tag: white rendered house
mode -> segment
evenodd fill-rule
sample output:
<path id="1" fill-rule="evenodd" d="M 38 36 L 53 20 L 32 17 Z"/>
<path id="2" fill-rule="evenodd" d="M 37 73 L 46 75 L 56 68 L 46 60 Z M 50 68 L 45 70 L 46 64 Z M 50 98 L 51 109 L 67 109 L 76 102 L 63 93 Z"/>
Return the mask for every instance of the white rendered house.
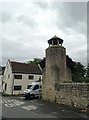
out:
<path id="1" fill-rule="evenodd" d="M 2 86 L 1 75 L 0 78 L 0 93 L 2 90 Z"/>
<path id="2" fill-rule="evenodd" d="M 1 67 L 0 65 L 0 92 L 2 92 L 2 85 L 3 75 L 5 68 L 5 66 Z"/>
<path id="3" fill-rule="evenodd" d="M 42 79 L 42 74 L 41 70 L 38 65 L 29 64 L 17 62 L 12 61 L 8 60 L 8 62 L 7 62 L 3 77 L 3 92 L 7 94 L 13 95 L 14 94 L 22 94 L 25 89 L 28 88 L 31 83 L 40 79 Z"/>

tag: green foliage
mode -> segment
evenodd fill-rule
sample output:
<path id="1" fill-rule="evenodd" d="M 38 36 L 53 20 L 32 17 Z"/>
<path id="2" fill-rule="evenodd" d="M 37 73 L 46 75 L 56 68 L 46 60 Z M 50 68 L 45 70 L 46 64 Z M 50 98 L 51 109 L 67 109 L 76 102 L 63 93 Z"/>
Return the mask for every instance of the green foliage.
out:
<path id="1" fill-rule="evenodd" d="M 76 71 L 72 73 L 72 78 L 74 82 L 82 82 L 89 83 L 89 63 L 87 68 L 85 68 L 81 63 L 77 62 L 76 62 L 75 66 L 75 70 L 73 71 Z"/>
<path id="2" fill-rule="evenodd" d="M 85 77 L 82 81 L 88 83 L 89 83 L 89 77 Z"/>
<path id="3" fill-rule="evenodd" d="M 83 78 L 80 74 L 76 73 L 78 74 L 72 74 L 72 80 L 75 82 L 82 82 Z"/>
<path id="4" fill-rule="evenodd" d="M 33 58 L 33 60 L 31 61 L 27 61 L 28 64 L 34 64 L 38 65 L 40 63 L 41 59 L 39 58 Z"/>
<path id="5" fill-rule="evenodd" d="M 84 75 L 86 75 L 83 79 L 82 81 L 88 83 L 89 83 L 89 62 L 88 65 L 86 69 L 86 74 Z"/>
<path id="6" fill-rule="evenodd" d="M 84 77 L 86 70 L 85 68 L 81 63 L 77 62 L 75 64 L 75 69 L 73 75 L 73 81 L 78 82 L 83 82 L 81 81 L 85 78 Z"/>
<path id="7" fill-rule="evenodd" d="M 75 73 L 75 65 L 76 61 L 75 63 L 67 54 L 66 59 L 67 67 L 71 69 L 72 73 Z"/>
<path id="8" fill-rule="evenodd" d="M 75 82 L 89 82 L 88 78 L 89 74 L 89 65 L 87 69 L 86 69 L 84 65 L 83 65 L 79 62 L 77 62 L 73 61 L 67 54 L 66 58 L 67 62 L 67 68 L 68 66 L 71 70 L 72 74 L 72 80 Z M 87 79 L 85 76 L 87 70 Z"/>
<path id="9" fill-rule="evenodd" d="M 86 75 L 86 77 L 89 77 L 89 63 L 88 63 Z"/>
<path id="10" fill-rule="evenodd" d="M 75 64 L 75 72 L 76 74 L 79 73 L 83 78 L 86 70 L 85 69 L 85 68 L 81 63 L 77 62 Z"/>

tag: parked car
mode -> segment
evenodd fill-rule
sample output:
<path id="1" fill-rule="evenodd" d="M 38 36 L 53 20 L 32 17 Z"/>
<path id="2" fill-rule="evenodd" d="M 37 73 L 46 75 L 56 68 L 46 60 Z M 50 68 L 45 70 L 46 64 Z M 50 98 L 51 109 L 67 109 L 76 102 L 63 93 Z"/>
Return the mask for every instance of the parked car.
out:
<path id="1" fill-rule="evenodd" d="M 25 99 L 33 99 L 38 97 L 41 98 L 42 93 L 41 92 L 42 90 L 41 89 L 42 83 L 40 82 L 34 82 L 29 85 L 29 88 L 26 89 L 23 94 L 23 97 L 25 97 Z"/>

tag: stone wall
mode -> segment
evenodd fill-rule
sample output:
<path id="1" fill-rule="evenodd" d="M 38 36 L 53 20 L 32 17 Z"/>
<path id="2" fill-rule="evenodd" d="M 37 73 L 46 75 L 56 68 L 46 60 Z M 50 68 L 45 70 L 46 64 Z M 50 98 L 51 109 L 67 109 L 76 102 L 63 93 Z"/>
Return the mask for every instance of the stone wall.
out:
<path id="1" fill-rule="evenodd" d="M 62 104 L 75 107 L 80 109 L 84 109 L 89 110 L 89 84 L 85 83 L 63 83 L 61 84 L 55 84 L 55 97 L 56 103 Z"/>

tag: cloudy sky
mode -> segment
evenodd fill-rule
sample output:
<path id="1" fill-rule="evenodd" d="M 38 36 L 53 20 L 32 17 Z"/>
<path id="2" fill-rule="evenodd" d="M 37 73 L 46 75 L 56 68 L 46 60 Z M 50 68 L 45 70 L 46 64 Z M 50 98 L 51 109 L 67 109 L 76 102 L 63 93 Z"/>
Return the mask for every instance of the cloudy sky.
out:
<path id="1" fill-rule="evenodd" d="M 43 58 L 45 55 L 45 50 L 48 46 L 47 40 L 51 38 L 55 35 L 56 35 L 64 40 L 63 46 L 66 47 L 66 51 L 69 56 L 75 61 L 81 62 L 82 64 L 86 65 L 87 63 L 87 3 L 85 2 L 50 2 L 46 1 L 40 2 L 41 1 L 36 2 L 26 1 L 19 0 L 19 2 L 15 1 L 16 2 L 12 2 L 8 0 L 7 2 L 0 2 L 0 9 L 1 7 L 0 14 L 0 40 L 2 40 L 0 46 L 0 64 L 5 65 L 8 59 L 16 61 L 25 62 L 34 58 Z"/>

